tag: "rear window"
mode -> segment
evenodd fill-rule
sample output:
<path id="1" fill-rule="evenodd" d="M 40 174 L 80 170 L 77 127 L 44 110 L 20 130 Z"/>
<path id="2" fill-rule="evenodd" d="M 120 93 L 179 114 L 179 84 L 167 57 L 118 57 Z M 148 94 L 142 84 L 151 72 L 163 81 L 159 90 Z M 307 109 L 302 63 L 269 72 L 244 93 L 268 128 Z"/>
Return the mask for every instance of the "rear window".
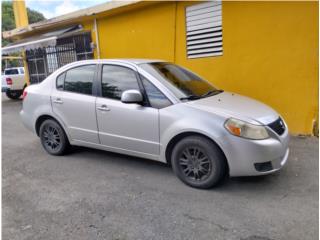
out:
<path id="1" fill-rule="evenodd" d="M 64 73 L 58 76 L 56 80 L 56 87 L 58 90 L 62 90 L 76 93 L 92 95 L 92 88 L 96 66 L 97 65 L 85 65 L 77 67 L 68 70 Z"/>
<path id="2" fill-rule="evenodd" d="M 8 69 L 6 70 L 5 70 L 4 74 L 7 75 L 14 75 L 19 74 L 18 69 Z"/>

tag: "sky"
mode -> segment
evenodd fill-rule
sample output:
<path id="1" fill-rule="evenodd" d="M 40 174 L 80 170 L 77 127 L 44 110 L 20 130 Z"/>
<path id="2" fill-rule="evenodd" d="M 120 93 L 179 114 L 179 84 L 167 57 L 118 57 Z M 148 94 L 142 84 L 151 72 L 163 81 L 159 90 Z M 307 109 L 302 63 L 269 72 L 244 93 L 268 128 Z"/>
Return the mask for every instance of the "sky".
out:
<path id="1" fill-rule="evenodd" d="M 25 0 L 26 4 L 26 6 L 41 13 L 48 19 L 61 15 L 89 7 L 103 3 L 108 1 L 110 0 Z"/>

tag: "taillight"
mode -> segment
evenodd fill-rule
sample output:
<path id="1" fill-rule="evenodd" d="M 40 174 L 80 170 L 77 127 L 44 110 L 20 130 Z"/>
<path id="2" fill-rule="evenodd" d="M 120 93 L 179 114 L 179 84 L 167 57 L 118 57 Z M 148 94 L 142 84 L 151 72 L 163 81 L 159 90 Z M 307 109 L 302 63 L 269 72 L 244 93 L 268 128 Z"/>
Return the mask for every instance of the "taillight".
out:
<path id="1" fill-rule="evenodd" d="M 26 99 L 27 93 L 26 89 L 23 90 L 22 98 L 24 101 L 25 97 Z"/>
<path id="2" fill-rule="evenodd" d="M 6 78 L 7 85 L 12 85 L 12 79 L 10 78 Z"/>

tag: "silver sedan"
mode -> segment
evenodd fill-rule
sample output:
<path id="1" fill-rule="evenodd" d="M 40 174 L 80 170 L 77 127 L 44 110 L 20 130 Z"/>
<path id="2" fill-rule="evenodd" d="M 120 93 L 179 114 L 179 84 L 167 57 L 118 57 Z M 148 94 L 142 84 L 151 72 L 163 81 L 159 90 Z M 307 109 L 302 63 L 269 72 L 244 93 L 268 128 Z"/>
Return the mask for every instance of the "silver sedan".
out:
<path id="1" fill-rule="evenodd" d="M 83 146 L 145 158 L 171 164 L 174 172 L 184 183 L 197 188 L 210 188 L 217 184 L 226 176 L 243 176 L 262 175 L 272 173 L 283 167 L 287 160 L 289 152 L 288 143 L 289 137 L 287 125 L 278 113 L 269 107 L 257 101 L 234 93 L 223 91 L 190 71 L 174 64 L 157 60 L 115 59 L 111 60 L 90 60 L 75 62 L 62 67 L 53 73 L 38 85 L 32 85 L 26 88 L 23 94 L 23 108 L 20 114 L 24 125 L 39 136 L 43 147 L 50 155 L 64 155 L 71 145 Z"/>

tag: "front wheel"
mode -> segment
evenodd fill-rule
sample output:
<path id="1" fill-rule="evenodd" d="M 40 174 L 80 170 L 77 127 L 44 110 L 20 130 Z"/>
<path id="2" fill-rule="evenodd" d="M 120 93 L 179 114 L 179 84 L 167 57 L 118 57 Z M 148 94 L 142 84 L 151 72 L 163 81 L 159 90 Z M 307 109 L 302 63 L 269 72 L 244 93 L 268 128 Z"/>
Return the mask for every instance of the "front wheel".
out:
<path id="1" fill-rule="evenodd" d="M 204 137 L 198 136 L 191 136 L 183 139 L 176 144 L 172 152 L 171 159 L 173 170 L 179 179 L 188 185 L 193 187 L 205 189 L 210 188 L 218 184 L 222 180 L 226 173 L 227 166 L 225 157 L 221 150 L 212 142 Z"/>
<path id="2" fill-rule="evenodd" d="M 69 147 L 69 143 L 66 135 L 64 131 L 60 125 L 55 121 L 51 119 L 47 119 L 49 120 L 46 120 L 41 124 L 39 134 L 41 142 L 42 145 L 47 152 L 52 155 L 64 155 L 67 151 Z"/>
<path id="3" fill-rule="evenodd" d="M 6 96 L 11 99 L 15 100 L 19 99 L 22 94 L 23 91 L 19 90 L 12 90 L 8 89 L 6 92 Z"/>

